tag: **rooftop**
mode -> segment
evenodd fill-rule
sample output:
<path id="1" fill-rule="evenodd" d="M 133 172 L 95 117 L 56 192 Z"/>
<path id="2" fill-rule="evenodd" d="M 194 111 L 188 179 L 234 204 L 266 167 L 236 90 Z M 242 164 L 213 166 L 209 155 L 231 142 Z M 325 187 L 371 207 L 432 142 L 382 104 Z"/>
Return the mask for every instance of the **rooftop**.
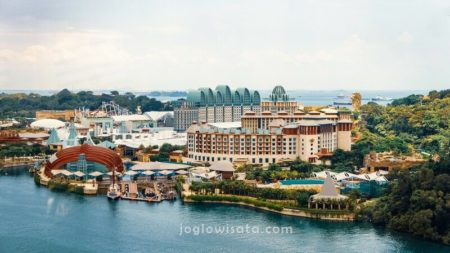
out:
<path id="1" fill-rule="evenodd" d="M 221 160 L 223 161 L 218 161 L 213 163 L 210 168 L 210 170 L 215 171 L 230 172 L 234 172 L 235 170 L 233 165 L 230 161 L 226 160 Z"/>
<path id="2" fill-rule="evenodd" d="M 31 123 L 30 126 L 33 128 L 42 128 L 50 130 L 50 129 L 55 128 L 57 129 L 65 126 L 65 123 L 59 120 L 55 119 L 39 119 L 41 120 L 37 120 Z"/>
<path id="3" fill-rule="evenodd" d="M 111 118 L 116 122 L 133 121 L 148 121 L 151 119 L 146 115 L 142 114 L 134 114 L 130 115 L 124 115 L 112 116 Z"/>
<path id="4" fill-rule="evenodd" d="M 157 121 L 164 118 L 165 117 L 173 117 L 174 113 L 173 111 L 151 111 L 149 112 L 148 112 L 143 113 L 152 120 L 155 121 Z"/>
<path id="5" fill-rule="evenodd" d="M 220 129 L 237 128 L 241 128 L 241 123 L 240 121 L 237 121 L 233 122 L 229 122 L 211 123 L 206 123 L 210 126 Z"/>
<path id="6" fill-rule="evenodd" d="M 134 164 L 131 168 L 131 170 L 139 171 L 148 170 L 179 170 L 191 168 L 192 166 L 184 164 L 171 163 L 157 162 L 135 162 L 135 166 Z"/>

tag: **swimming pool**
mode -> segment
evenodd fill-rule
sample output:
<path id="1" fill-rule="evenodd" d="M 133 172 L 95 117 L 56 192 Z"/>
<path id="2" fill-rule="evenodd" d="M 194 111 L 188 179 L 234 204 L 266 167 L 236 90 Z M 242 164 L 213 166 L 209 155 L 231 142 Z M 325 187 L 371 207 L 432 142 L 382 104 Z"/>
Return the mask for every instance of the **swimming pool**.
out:
<path id="1" fill-rule="evenodd" d="M 324 180 L 316 179 L 289 179 L 287 180 L 283 180 L 279 182 L 283 185 L 322 185 L 324 182 Z"/>

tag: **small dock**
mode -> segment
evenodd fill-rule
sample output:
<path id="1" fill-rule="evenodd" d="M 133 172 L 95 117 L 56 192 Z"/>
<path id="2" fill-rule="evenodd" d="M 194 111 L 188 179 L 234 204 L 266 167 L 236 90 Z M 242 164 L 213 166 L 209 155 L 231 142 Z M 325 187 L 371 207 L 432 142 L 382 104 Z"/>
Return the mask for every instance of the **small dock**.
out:
<path id="1" fill-rule="evenodd" d="M 161 202 L 164 200 L 172 200 L 176 199 L 175 182 L 174 180 L 161 179 L 153 180 L 145 180 L 139 179 L 132 182 L 126 181 L 122 181 L 118 182 L 119 185 L 122 192 L 122 195 L 120 199 L 125 200 L 151 202 L 149 203 L 157 202 L 155 203 Z M 112 181 L 108 180 L 106 181 L 98 182 L 99 188 L 99 194 L 105 194 L 109 187 Z"/>
<path id="2" fill-rule="evenodd" d="M 132 197 L 126 197 L 122 196 L 121 199 L 126 200 L 137 201 L 154 202 L 160 202 L 163 201 L 159 198 L 148 198 L 134 197 L 136 198 Z"/>

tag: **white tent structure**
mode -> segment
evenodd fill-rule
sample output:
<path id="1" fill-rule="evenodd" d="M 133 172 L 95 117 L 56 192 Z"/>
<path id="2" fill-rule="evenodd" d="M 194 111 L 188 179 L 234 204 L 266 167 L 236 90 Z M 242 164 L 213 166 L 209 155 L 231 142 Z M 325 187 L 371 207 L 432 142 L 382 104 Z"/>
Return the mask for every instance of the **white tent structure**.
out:
<path id="1" fill-rule="evenodd" d="M 120 176 L 123 174 L 121 173 L 116 171 L 115 174 L 116 176 Z M 114 173 L 110 172 L 105 173 L 110 176 L 112 176 L 112 174 Z"/>
<path id="2" fill-rule="evenodd" d="M 97 177 L 102 175 L 104 174 L 98 171 L 94 171 L 94 172 L 89 173 L 90 176 Z"/>
<path id="3" fill-rule="evenodd" d="M 73 175 L 73 173 L 67 170 L 63 169 L 64 170 L 52 170 L 51 173 L 56 176 L 57 175 L 69 176 Z"/>
<path id="4" fill-rule="evenodd" d="M 137 174 L 138 174 L 138 172 L 131 170 L 126 172 L 125 171 L 125 175 L 133 176 Z"/>
<path id="5" fill-rule="evenodd" d="M 340 181 L 344 180 L 351 181 L 357 180 L 358 181 L 362 179 L 358 175 L 348 172 L 342 172 L 337 174 L 331 175 L 331 176 L 334 180 L 339 182 Z"/>
<path id="6" fill-rule="evenodd" d="M 136 164 L 131 167 L 131 170 L 138 171 L 143 171 L 150 170 L 154 171 L 167 170 L 179 170 L 191 168 L 192 166 L 184 164 L 169 163 L 154 161 L 156 162 L 136 162 Z"/>
<path id="7" fill-rule="evenodd" d="M 145 115 L 151 119 L 151 120 L 155 121 L 164 120 L 167 118 L 173 118 L 174 114 L 174 112 L 172 111 L 148 111 L 150 112 L 145 112 L 144 115 Z"/>
<path id="8" fill-rule="evenodd" d="M 41 119 L 35 121 L 30 124 L 31 128 L 42 128 L 48 130 L 52 129 L 53 128 L 57 129 L 60 128 L 65 127 L 65 123 L 59 120 L 55 119 Z"/>
<path id="9" fill-rule="evenodd" d="M 62 170 L 52 170 L 51 173 L 56 176 L 57 175 L 62 174 Z"/>
<path id="10" fill-rule="evenodd" d="M 73 174 L 73 173 L 67 170 L 62 170 L 61 173 L 65 176 L 72 176 Z"/>
<path id="11" fill-rule="evenodd" d="M 77 171 L 72 174 L 74 175 L 81 178 L 81 177 L 85 176 L 85 173 L 84 173 L 80 171 Z"/>
<path id="12" fill-rule="evenodd" d="M 333 176 L 335 176 L 337 173 L 331 171 L 325 170 L 326 171 L 315 172 L 313 173 L 314 177 L 318 178 L 319 179 L 326 179 L 328 175 Z"/>
<path id="13" fill-rule="evenodd" d="M 375 173 L 363 174 L 358 175 L 360 179 L 368 181 L 372 181 L 383 182 L 388 182 L 387 178 L 383 175 L 381 173 L 373 172 Z"/>
<path id="14" fill-rule="evenodd" d="M 140 174 L 142 174 L 148 176 L 150 176 L 156 173 L 152 171 L 145 171 Z"/>
<path id="15" fill-rule="evenodd" d="M 174 172 L 170 170 L 163 170 L 159 172 L 159 174 L 167 176 L 168 175 Z"/>
<path id="16" fill-rule="evenodd" d="M 211 170 L 207 167 L 196 167 L 190 170 L 189 171 L 189 180 L 192 182 L 199 182 L 212 179 L 216 180 L 220 178 L 220 174 L 219 174 L 215 171 L 209 171 Z"/>

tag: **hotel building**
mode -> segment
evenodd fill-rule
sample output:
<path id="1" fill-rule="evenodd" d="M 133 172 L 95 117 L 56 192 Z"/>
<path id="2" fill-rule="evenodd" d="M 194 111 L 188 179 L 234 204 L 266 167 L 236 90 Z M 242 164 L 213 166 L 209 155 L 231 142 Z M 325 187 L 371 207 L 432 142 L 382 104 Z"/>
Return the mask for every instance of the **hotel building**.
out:
<path id="1" fill-rule="evenodd" d="M 189 92 L 185 103 L 181 107 L 174 109 L 175 126 L 175 130 L 180 131 L 184 131 L 195 121 L 199 122 L 204 121 L 210 123 L 240 121 L 241 116 L 246 112 L 253 111 L 257 113 L 261 112 L 261 101 L 259 91 L 252 91 L 245 88 L 240 88 L 232 91 L 229 87 L 230 86 L 222 85 L 217 87 L 213 90 L 209 88 L 202 88 Z"/>
<path id="2" fill-rule="evenodd" d="M 226 160 L 233 162 L 257 164 L 270 164 L 298 158 L 304 161 L 315 163 L 320 157 L 329 155 L 337 149 L 342 149 L 347 151 L 351 150 L 351 137 L 352 123 L 350 112 L 345 110 L 341 111 L 329 108 L 306 113 L 293 107 L 289 109 L 291 113 L 281 110 L 277 112 L 266 111 L 261 113 L 247 112 L 243 115 L 240 122 L 214 123 L 203 122 L 199 123 L 194 122 L 187 130 L 188 150 L 187 161 L 196 162 L 194 161 L 212 162 Z M 285 107 L 276 105 L 274 111 Z"/>

